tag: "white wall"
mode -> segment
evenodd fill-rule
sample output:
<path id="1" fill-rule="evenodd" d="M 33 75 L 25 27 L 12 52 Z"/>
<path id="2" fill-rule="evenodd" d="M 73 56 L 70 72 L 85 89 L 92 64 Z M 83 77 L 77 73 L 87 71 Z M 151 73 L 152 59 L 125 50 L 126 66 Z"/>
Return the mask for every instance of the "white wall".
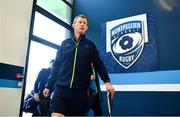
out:
<path id="1" fill-rule="evenodd" d="M 20 89 L 12 88 L 0 88 L 0 93 L 1 91 L 0 98 L 0 116 L 17 116 L 19 115 L 19 111 L 20 107 L 21 97 L 22 89 L 18 88 Z"/>
<path id="2" fill-rule="evenodd" d="M 25 60 L 27 47 L 28 41 L 29 32 L 30 20 L 31 16 L 32 4 L 33 0 L 0 0 L 1 8 L 0 6 L 1 12 L 1 36 L 1 46 L 0 44 L 1 51 L 0 62 L 16 65 L 20 66 L 24 66 L 25 64 Z"/>
<path id="3" fill-rule="evenodd" d="M 24 67 L 25 63 L 27 47 L 28 43 L 29 29 L 31 16 L 32 6 L 33 0 L 0 0 L 0 63 L 5 63 Z M 0 116 L 18 116 L 19 114 L 20 104 L 22 89 L 20 88 L 0 88 Z"/>
<path id="4" fill-rule="evenodd" d="M 2 17 L 1 19 L 2 15 L 2 11 L 1 13 L 2 9 L 1 11 L 2 7 L 2 5 L 0 1 L 0 61 L 1 63 L 2 53 Z"/>

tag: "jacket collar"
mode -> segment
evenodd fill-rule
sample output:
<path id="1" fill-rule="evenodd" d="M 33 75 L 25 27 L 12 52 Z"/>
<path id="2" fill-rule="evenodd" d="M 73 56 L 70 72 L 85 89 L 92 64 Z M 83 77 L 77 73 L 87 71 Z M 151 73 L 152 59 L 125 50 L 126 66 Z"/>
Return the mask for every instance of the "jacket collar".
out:
<path id="1" fill-rule="evenodd" d="M 76 42 L 75 37 L 73 32 L 71 35 L 72 40 L 76 43 L 79 43 L 82 39 L 86 39 L 86 35 L 84 34 L 81 35 L 79 40 L 80 41 Z"/>

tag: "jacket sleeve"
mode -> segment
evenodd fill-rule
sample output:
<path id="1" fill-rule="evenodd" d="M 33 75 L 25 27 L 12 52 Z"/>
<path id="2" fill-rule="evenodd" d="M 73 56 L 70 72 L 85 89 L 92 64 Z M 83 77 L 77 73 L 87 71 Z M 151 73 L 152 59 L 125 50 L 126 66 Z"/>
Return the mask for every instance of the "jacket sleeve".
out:
<path id="1" fill-rule="evenodd" d="M 38 93 L 38 86 L 42 79 L 43 75 L 43 68 L 38 74 L 37 78 L 34 85 L 34 93 Z"/>
<path id="2" fill-rule="evenodd" d="M 61 47 L 60 47 L 57 52 L 55 61 L 53 65 L 53 68 L 49 77 L 47 81 L 47 83 L 45 87 L 51 90 L 52 91 L 54 87 L 54 83 L 55 84 L 59 69 L 60 62 L 60 58 L 61 52 L 62 51 Z"/>
<path id="3" fill-rule="evenodd" d="M 93 63 L 96 69 L 96 70 L 100 76 L 104 83 L 109 82 L 110 82 L 110 79 L 106 70 L 105 66 L 100 58 L 99 53 L 95 45 L 93 43 Z"/>

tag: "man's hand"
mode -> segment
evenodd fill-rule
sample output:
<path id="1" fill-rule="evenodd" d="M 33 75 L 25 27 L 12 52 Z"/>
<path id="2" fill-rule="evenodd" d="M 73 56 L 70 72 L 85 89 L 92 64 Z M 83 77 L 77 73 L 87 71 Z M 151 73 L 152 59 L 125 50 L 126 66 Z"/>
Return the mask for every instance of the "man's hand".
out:
<path id="1" fill-rule="evenodd" d="M 107 82 L 106 84 L 105 82 L 106 89 L 109 94 L 110 92 L 111 99 L 113 99 L 115 92 L 114 93 L 115 90 L 113 86 L 112 87 L 111 83 Z"/>
<path id="2" fill-rule="evenodd" d="M 92 74 L 90 80 L 95 80 L 95 76 L 93 75 Z"/>
<path id="3" fill-rule="evenodd" d="M 39 94 L 38 93 L 34 93 L 34 99 L 36 102 L 40 102 Z"/>
<path id="4" fill-rule="evenodd" d="M 46 98 L 47 97 L 50 95 L 50 89 L 46 88 L 45 88 L 43 92 L 43 94 Z"/>

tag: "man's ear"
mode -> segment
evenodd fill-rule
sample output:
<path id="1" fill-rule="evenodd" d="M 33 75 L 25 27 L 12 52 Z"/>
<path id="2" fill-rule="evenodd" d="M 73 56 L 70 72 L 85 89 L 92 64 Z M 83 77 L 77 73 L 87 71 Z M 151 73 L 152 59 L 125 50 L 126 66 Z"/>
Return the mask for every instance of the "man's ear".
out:
<path id="1" fill-rule="evenodd" d="M 88 29 L 88 25 L 86 30 L 87 32 Z"/>
<path id="2" fill-rule="evenodd" d="M 72 25 L 73 29 L 74 27 L 74 22 Z"/>

